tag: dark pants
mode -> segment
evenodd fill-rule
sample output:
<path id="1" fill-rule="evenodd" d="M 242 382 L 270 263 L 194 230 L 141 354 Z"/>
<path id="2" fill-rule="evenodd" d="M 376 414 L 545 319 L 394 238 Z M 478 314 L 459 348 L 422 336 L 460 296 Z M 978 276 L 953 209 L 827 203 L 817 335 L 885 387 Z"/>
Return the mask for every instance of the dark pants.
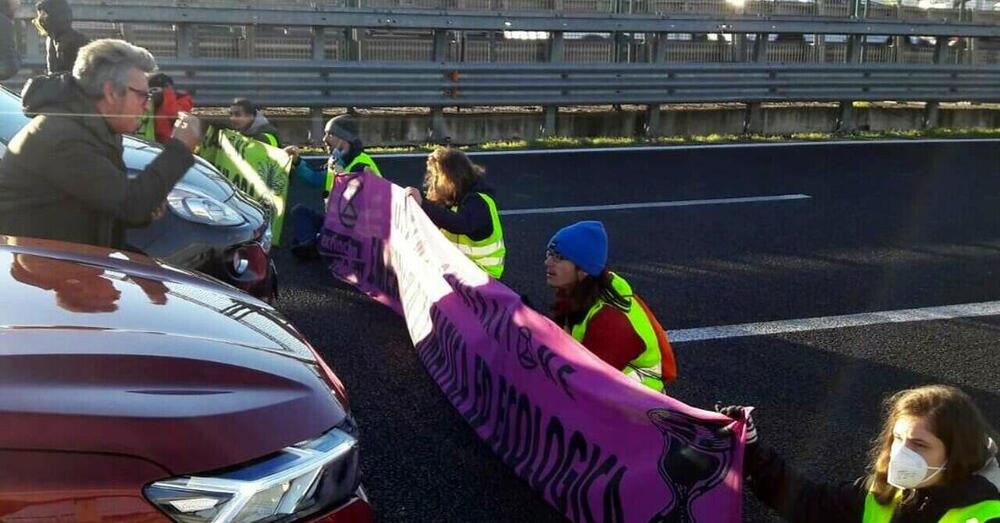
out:
<path id="1" fill-rule="evenodd" d="M 324 214 L 297 203 L 291 210 L 291 215 L 293 231 L 292 247 L 312 245 L 315 246 L 319 234 L 322 228 L 324 219 Z"/>

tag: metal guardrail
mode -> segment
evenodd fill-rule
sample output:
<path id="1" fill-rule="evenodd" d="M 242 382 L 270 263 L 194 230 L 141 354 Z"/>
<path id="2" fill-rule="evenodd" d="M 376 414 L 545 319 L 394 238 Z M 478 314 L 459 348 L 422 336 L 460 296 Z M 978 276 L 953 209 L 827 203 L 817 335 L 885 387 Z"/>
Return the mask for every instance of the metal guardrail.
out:
<path id="1" fill-rule="evenodd" d="M 214 24 L 250 24 L 315 27 L 341 27 L 397 29 L 507 30 L 586 32 L 655 32 L 700 33 L 726 32 L 749 33 L 856 34 L 884 35 L 889 34 L 1000 37 L 1000 16 L 990 24 L 958 24 L 946 17 L 911 20 L 885 18 L 873 19 L 843 17 L 771 15 L 763 16 L 734 13 L 697 13 L 671 14 L 660 12 L 646 14 L 620 13 L 556 12 L 552 13 L 519 11 L 487 12 L 455 10 L 353 8 L 319 6 L 311 10 L 288 8 L 240 8 L 145 5 L 139 6 L 97 5 L 78 5 L 74 10 L 75 19 L 116 22 Z M 32 16 L 29 8 L 23 8 L 20 14 L 22 18 Z"/>
<path id="2" fill-rule="evenodd" d="M 739 63 L 659 65 L 655 64 L 503 64 L 411 63 L 392 62 L 334 63 L 325 61 L 271 62 L 225 60 L 221 61 L 172 61 L 161 63 L 161 69 L 184 79 L 177 82 L 193 92 L 200 106 L 226 105 L 236 96 L 247 96 L 268 106 L 321 108 L 343 106 L 374 107 L 439 107 L 454 106 L 640 104 L 715 102 L 835 101 L 844 100 L 873 101 L 1000 101 L 1000 68 L 988 67 L 913 65 L 884 65 L 879 67 L 845 64 L 799 64 L 795 65 Z"/>
<path id="3" fill-rule="evenodd" d="M 443 126 L 443 106 L 545 105 L 545 129 L 554 130 L 557 106 L 593 104 L 646 104 L 651 129 L 658 119 L 659 104 L 685 102 L 746 102 L 748 130 L 761 122 L 760 102 L 840 101 L 843 126 L 850 127 L 851 101 L 929 101 L 926 122 L 934 124 L 938 101 L 1000 102 L 1000 68 L 973 64 L 994 64 L 1000 25 L 976 24 L 960 6 L 957 20 L 932 16 L 922 20 L 893 18 L 873 7 L 873 0 L 816 0 L 805 13 L 790 12 L 793 1 L 745 0 L 751 11 L 688 12 L 692 5 L 736 5 L 723 0 L 611 0 L 411 0 L 416 7 L 437 1 L 445 10 L 394 7 L 410 0 L 350 0 L 352 7 L 316 2 L 305 8 L 302 0 L 289 0 L 281 5 L 237 9 L 223 6 L 228 0 L 194 0 L 126 5 L 108 0 L 106 5 L 73 3 L 77 20 L 129 34 L 145 34 L 161 48 L 160 67 L 174 75 L 180 88 L 193 90 L 200 106 L 228 105 L 234 96 L 248 96 L 264 106 L 310 107 L 314 129 L 321 129 L 322 109 L 333 107 L 431 107 L 436 135 Z M 509 30 L 545 32 L 543 41 L 502 43 L 493 39 Z M 560 11 L 569 1 L 592 5 L 611 1 L 614 13 Z M 39 40 L 28 30 L 27 62 L 39 65 Z M 937 35 L 936 44 L 925 48 L 906 43 L 909 36 Z M 767 42 L 766 34 L 797 34 L 800 42 Z M 567 64 L 574 53 L 608 62 Z M 714 48 L 692 38 L 708 34 L 720 35 Z M 890 35 L 889 43 L 866 45 L 867 36 Z M 596 42 L 563 36 L 606 34 Z M 486 11 L 481 2 L 494 6 L 498 2 L 511 11 Z M 243 32 L 236 38 L 217 33 L 218 28 Z M 829 45 L 824 35 L 849 35 Z M 413 62 L 377 60 L 403 55 Z M 668 63 L 703 60 L 707 56 L 718 63 Z M 959 46 L 950 47 L 948 36 L 960 36 Z M 18 14 L 22 20 L 32 15 L 28 6 Z M 540 2 L 554 10 L 531 11 Z M 686 35 L 693 40 L 679 43 L 675 37 Z M 481 9 L 460 9 L 475 4 Z M 384 4 L 394 9 L 372 8 Z"/>
<path id="4" fill-rule="evenodd" d="M 603 13 L 680 16 L 693 15 L 764 17 L 774 16 L 829 17 L 852 18 L 855 14 L 865 18 L 934 21 L 953 23 L 971 23 L 994 24 L 1000 21 L 1000 11 L 996 8 L 994 0 L 923 0 L 754 0 L 735 1 L 731 0 L 254 0 L 254 7 L 258 9 L 272 9 L 314 11 L 343 8 L 407 10 L 412 9 L 507 12 L 528 11 L 558 13 Z M 234 9 L 242 9 L 247 6 L 240 0 L 151 0 L 144 2 L 133 0 L 74 0 L 76 5 L 99 5 L 103 7 L 136 6 L 179 8 L 190 7 Z"/>

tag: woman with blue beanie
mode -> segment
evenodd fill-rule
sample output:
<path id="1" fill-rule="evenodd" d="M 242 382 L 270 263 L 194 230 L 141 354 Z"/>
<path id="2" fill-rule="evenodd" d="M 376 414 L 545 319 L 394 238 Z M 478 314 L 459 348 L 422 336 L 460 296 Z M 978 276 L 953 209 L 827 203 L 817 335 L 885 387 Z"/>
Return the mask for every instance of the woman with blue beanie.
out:
<path id="1" fill-rule="evenodd" d="M 644 301 L 639 298 L 625 279 L 607 269 L 608 238 L 602 222 L 597 221 L 582 221 L 559 230 L 551 239 L 545 252 L 546 284 L 555 290 L 555 300 L 552 308 L 554 320 L 586 348 L 610 365 L 622 371 L 629 377 L 657 391 L 662 391 L 665 383 L 675 379 L 677 370 L 671 347 L 664 331 Z"/>

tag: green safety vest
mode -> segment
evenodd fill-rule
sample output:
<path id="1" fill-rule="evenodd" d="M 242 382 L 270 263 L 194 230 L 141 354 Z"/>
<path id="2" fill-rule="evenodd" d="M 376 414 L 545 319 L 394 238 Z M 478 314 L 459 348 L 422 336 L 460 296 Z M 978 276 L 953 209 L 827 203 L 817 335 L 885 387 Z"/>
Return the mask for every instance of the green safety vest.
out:
<path id="1" fill-rule="evenodd" d="M 466 256 L 494 278 L 499 279 L 504 271 L 504 264 L 506 251 L 503 236 L 502 228 L 495 202 L 491 197 L 483 193 L 477 193 L 487 203 L 490 213 L 492 224 L 492 234 L 484 240 L 476 241 L 465 235 L 454 234 L 442 229 L 444 236 L 455 245 Z M 457 211 L 457 206 L 451 209 Z"/>
<path id="2" fill-rule="evenodd" d="M 279 141 L 276 135 L 268 132 L 264 132 L 259 134 L 261 134 L 265 140 L 258 140 L 274 147 L 279 147 Z"/>
<path id="3" fill-rule="evenodd" d="M 370 169 L 377 176 L 382 177 L 380 171 L 371 156 L 361 151 L 344 169 L 348 173 L 353 171 L 353 169 L 359 165 L 364 165 Z M 332 191 L 336 174 L 333 170 L 328 170 L 325 182 L 325 191 L 328 193 Z"/>
<path id="4" fill-rule="evenodd" d="M 1000 500 L 987 500 L 973 505 L 951 509 L 944 514 L 938 523 L 983 523 L 993 518 L 1000 518 Z M 871 492 L 866 496 L 862 523 L 890 523 L 896 507 L 901 499 L 901 491 L 899 491 L 894 499 L 886 505 L 879 504 Z"/>
<path id="5" fill-rule="evenodd" d="M 633 328 L 645 345 L 645 350 L 635 359 L 628 363 L 623 371 L 625 375 L 659 392 L 663 392 L 662 366 L 660 345 L 656 332 L 642 306 L 638 305 L 633 298 L 633 291 L 628 282 L 615 273 L 611 273 L 611 283 L 613 288 L 630 303 L 627 316 Z M 587 329 L 592 318 L 607 304 L 599 298 L 590 309 L 582 322 L 571 327 L 571 334 L 578 342 L 582 342 L 586 334 Z"/>
<path id="6" fill-rule="evenodd" d="M 139 129 L 136 131 L 136 135 L 151 142 L 156 142 L 155 129 L 154 125 L 155 117 L 154 113 L 151 109 L 146 111 L 142 117 Z"/>

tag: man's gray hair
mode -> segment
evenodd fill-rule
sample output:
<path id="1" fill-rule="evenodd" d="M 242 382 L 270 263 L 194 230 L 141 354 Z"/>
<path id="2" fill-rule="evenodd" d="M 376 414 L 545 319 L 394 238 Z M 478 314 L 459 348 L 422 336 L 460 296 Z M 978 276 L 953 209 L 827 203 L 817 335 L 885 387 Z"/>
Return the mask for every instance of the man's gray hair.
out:
<path id="1" fill-rule="evenodd" d="M 71 74 L 85 93 L 92 98 L 102 98 L 104 86 L 109 81 L 117 94 L 121 94 L 127 89 L 129 72 L 134 68 L 146 73 L 153 73 L 156 69 L 155 60 L 150 52 L 145 49 L 117 39 L 98 39 L 86 45 L 80 49 Z"/>

